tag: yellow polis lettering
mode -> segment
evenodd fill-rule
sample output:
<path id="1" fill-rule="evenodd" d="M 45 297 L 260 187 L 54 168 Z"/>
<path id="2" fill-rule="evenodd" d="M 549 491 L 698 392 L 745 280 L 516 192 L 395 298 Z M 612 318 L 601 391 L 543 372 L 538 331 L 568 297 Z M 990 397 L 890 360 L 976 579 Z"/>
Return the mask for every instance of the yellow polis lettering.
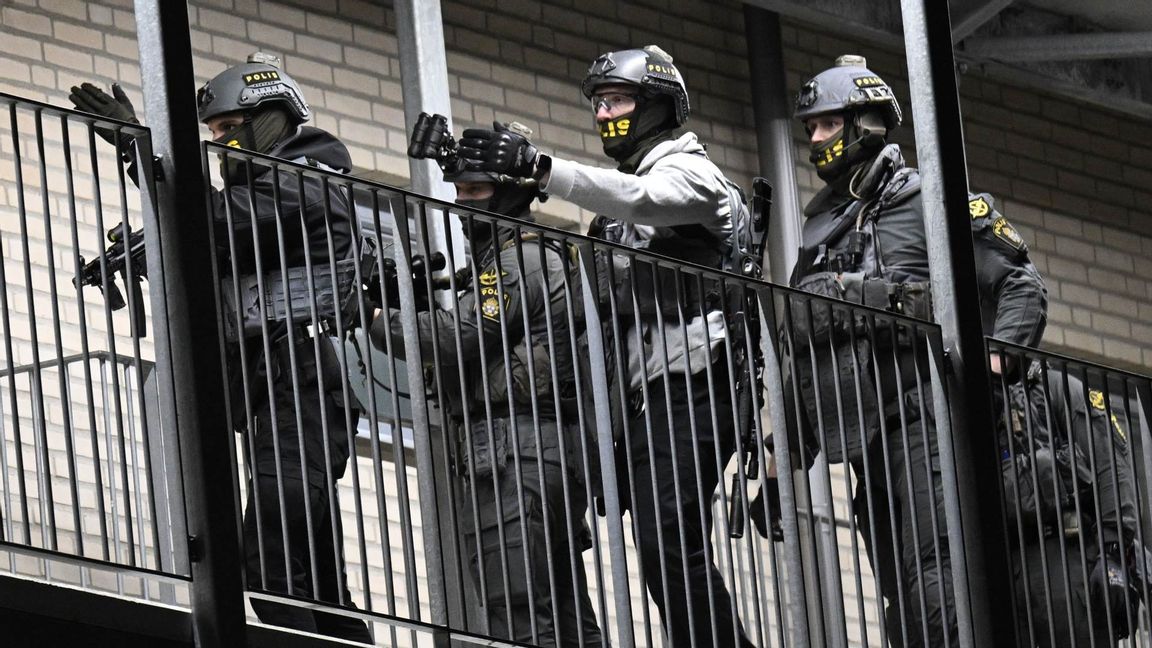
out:
<path id="1" fill-rule="evenodd" d="M 244 76 L 245 85 L 251 85 L 259 82 L 277 80 L 280 78 L 277 71 L 268 71 L 266 72 L 261 72 L 251 73 Z"/>
<path id="2" fill-rule="evenodd" d="M 619 136 L 627 136 L 630 126 L 630 119 L 622 119 L 617 122 L 617 128 Z"/>

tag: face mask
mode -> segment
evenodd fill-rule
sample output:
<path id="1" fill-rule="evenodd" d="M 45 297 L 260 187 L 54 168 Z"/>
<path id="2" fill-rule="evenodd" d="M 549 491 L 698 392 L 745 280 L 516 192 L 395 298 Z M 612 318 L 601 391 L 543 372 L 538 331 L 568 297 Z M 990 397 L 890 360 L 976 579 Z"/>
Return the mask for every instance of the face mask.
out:
<path id="1" fill-rule="evenodd" d="M 841 128 L 832 136 L 819 143 L 815 143 L 810 146 L 810 155 L 809 160 L 815 165 L 818 176 L 827 183 L 831 183 L 841 176 L 846 171 L 848 166 L 844 151 L 845 144 L 844 137 L 844 128 Z"/>
<path id="2" fill-rule="evenodd" d="M 255 137 L 251 118 L 246 117 L 242 123 L 214 140 L 231 148 L 255 150 Z M 227 156 L 220 154 L 220 169 L 222 177 L 228 182 L 233 185 L 246 183 L 246 160 L 236 156 Z"/>
<path id="3" fill-rule="evenodd" d="M 628 137 L 631 131 L 632 120 L 635 110 L 610 120 L 597 124 L 605 154 L 615 159 L 626 157 L 634 146 L 634 140 Z"/>
<path id="4" fill-rule="evenodd" d="M 278 108 L 263 110 L 259 114 L 246 116 L 243 123 L 220 137 L 216 141 L 230 147 L 237 148 L 263 153 L 267 153 L 274 149 L 293 129 L 287 112 Z M 221 173 L 233 183 L 246 183 L 245 159 L 229 157 L 228 159 L 221 159 Z"/>

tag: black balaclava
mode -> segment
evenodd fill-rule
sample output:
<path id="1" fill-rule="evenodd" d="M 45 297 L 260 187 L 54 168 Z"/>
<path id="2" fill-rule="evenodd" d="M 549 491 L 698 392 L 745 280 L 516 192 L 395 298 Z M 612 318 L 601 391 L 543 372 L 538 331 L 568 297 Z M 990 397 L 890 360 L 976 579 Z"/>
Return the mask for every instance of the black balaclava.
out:
<path id="1" fill-rule="evenodd" d="M 648 97 L 637 95 L 635 108 L 630 112 L 603 123 L 597 121 L 597 127 L 600 133 L 605 154 L 621 164 L 637 151 L 646 139 L 675 127 L 675 116 L 671 98 L 666 96 Z"/>
<path id="2" fill-rule="evenodd" d="M 267 153 L 294 131 L 295 127 L 287 111 L 278 107 L 271 107 L 260 111 L 246 113 L 242 123 L 219 137 L 215 141 L 230 147 L 243 149 L 260 153 Z M 246 184 L 245 159 L 231 156 L 225 158 L 221 155 L 221 175 L 233 184 Z"/>
<path id="3" fill-rule="evenodd" d="M 872 158 L 885 144 L 886 129 L 881 116 L 872 111 L 857 114 L 844 113 L 844 126 L 833 136 L 818 144 L 810 144 L 810 161 L 815 165 L 818 176 L 828 184 L 834 184 L 843 180 L 859 163 Z"/>
<path id="4" fill-rule="evenodd" d="M 456 204 L 474 210 L 481 210 L 521 219 L 529 219 L 531 202 L 538 196 L 537 184 L 533 182 L 522 184 L 515 182 L 494 182 L 494 193 L 489 198 L 456 200 Z M 475 250 L 489 243 L 492 238 L 492 224 L 480 219 L 464 217 L 462 223 L 471 245 Z"/>

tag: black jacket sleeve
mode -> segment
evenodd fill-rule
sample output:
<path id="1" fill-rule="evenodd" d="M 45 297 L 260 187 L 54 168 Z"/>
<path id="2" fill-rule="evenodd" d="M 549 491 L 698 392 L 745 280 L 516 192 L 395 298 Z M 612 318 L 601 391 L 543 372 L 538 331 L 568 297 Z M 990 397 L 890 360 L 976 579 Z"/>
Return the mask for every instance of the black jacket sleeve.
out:
<path id="1" fill-rule="evenodd" d="M 1052 371 L 1050 376 L 1052 399 L 1055 403 L 1056 425 L 1070 424 L 1074 445 L 1087 463 L 1092 482 L 1090 490 L 1084 493 L 1083 504 L 1093 510 L 1097 529 L 1092 529 L 1093 535 L 1099 530 L 1105 543 L 1116 542 L 1123 544 L 1135 537 L 1138 522 L 1135 491 L 1127 429 L 1123 414 L 1107 402 L 1103 392 L 1086 386 L 1075 376 L 1068 376 L 1066 394 L 1059 372 Z"/>
<path id="2" fill-rule="evenodd" d="M 982 317 L 985 334 L 1001 340 L 1027 346 L 1035 346 L 1041 339 L 1046 323 L 1047 295 L 1043 280 L 1029 259 L 1027 245 L 1005 217 L 996 211 L 991 197 L 986 194 L 977 194 L 969 202 L 978 282 L 982 305 Z"/>

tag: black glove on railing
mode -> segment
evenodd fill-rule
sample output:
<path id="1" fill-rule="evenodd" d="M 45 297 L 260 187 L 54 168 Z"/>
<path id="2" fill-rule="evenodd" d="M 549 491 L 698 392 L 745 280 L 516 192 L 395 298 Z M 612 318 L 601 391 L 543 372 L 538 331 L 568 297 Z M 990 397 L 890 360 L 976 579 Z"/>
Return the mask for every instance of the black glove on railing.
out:
<path id="1" fill-rule="evenodd" d="M 468 129 L 464 131 L 460 140 L 459 155 L 465 160 L 467 170 L 504 174 L 516 177 L 532 177 L 539 152 L 524 136 L 510 130 L 502 124 L 495 121 L 493 130 L 483 129 Z"/>

